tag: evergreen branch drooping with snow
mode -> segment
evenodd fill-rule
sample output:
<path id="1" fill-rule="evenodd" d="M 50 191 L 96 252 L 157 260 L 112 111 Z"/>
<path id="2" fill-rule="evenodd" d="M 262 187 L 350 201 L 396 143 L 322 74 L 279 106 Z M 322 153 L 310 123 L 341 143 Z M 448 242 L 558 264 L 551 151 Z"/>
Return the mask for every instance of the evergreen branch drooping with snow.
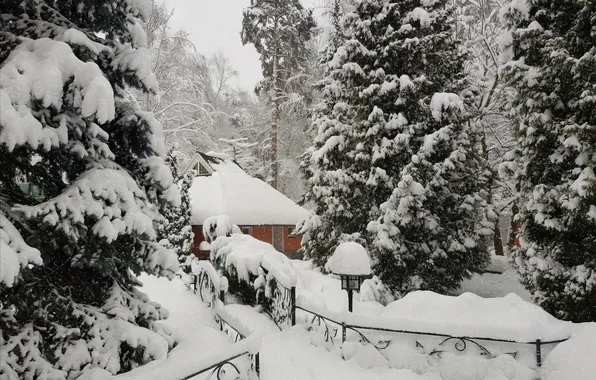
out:
<path id="1" fill-rule="evenodd" d="M 518 0 L 508 2 L 502 14 L 510 29 L 503 39 L 508 48 L 503 55 L 509 60 L 502 69 L 516 91 L 508 111 L 516 126 L 517 147 L 509 152 L 502 167 L 504 174 L 510 175 L 519 183 L 520 197 L 524 202 L 517 216 L 522 223 L 521 246 L 513 252 L 514 263 L 518 268 L 523 283 L 532 294 L 536 303 L 559 318 L 580 322 L 596 320 L 596 143 L 596 48 L 594 34 L 596 27 L 596 4 L 592 1 L 532 1 Z"/>
<path id="2" fill-rule="evenodd" d="M 175 341 L 156 321 L 168 313 L 134 288 L 139 283 L 134 276 L 142 272 L 170 276 L 178 269 L 175 255 L 155 242 L 152 205 L 167 203 L 179 205 L 180 199 L 170 171 L 165 164 L 161 126 L 152 116 L 126 100 L 125 89 L 129 86 L 147 92 L 157 92 L 157 84 L 152 73 L 144 35 L 137 19 L 149 17 L 151 2 L 142 0 L 57 2 L 8 0 L 2 3 L 0 29 L 0 159 L 3 166 L 0 176 L 0 239 L 2 246 L 0 286 L 0 326 L 0 376 L 4 379 L 73 379 L 90 370 L 114 374 L 126 371 L 153 359 L 165 357 Z"/>
<path id="3" fill-rule="evenodd" d="M 306 200 L 314 204 L 314 216 L 303 225 L 305 254 L 321 266 L 340 241 L 353 240 L 364 243 L 373 255 L 375 272 L 398 296 L 415 288 L 442 291 L 455 288 L 462 279 L 484 268 L 488 261 L 488 240 L 492 234 L 494 214 L 487 203 L 490 174 L 484 158 L 478 127 L 469 121 L 465 108 L 470 94 L 465 93 L 466 83 L 464 72 L 465 53 L 453 37 L 451 9 L 445 1 L 382 1 L 362 0 L 344 20 L 347 37 L 328 64 L 322 102 L 315 109 L 314 127 L 319 131 L 314 146 L 306 153 L 303 168 L 309 178 Z"/>

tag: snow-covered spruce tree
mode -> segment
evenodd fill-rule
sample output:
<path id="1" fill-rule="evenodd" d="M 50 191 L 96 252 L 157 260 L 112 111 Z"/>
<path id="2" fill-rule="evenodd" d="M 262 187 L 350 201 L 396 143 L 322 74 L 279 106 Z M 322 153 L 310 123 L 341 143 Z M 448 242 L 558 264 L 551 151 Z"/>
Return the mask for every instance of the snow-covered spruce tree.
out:
<path id="1" fill-rule="evenodd" d="M 482 151 L 482 133 L 465 112 L 463 102 L 456 94 L 436 93 L 432 97 L 429 112 L 431 117 L 419 118 L 419 124 L 436 131 L 424 137 L 424 142 L 403 170 L 396 188 L 387 202 L 381 206 L 381 216 L 378 221 L 370 224 L 369 229 L 377 235 L 372 249 L 375 261 L 375 271 L 386 286 L 390 288 L 396 296 L 402 296 L 410 291 L 422 289 L 443 292 L 456 289 L 464 278 L 485 268 L 490 259 L 489 250 L 496 216 L 487 202 L 489 195 L 489 182 L 492 175 Z"/>
<path id="2" fill-rule="evenodd" d="M 160 211 L 161 217 L 156 222 L 155 228 L 157 235 L 157 241 L 165 247 L 173 251 L 177 256 L 180 263 L 186 262 L 188 257 L 192 253 L 193 235 L 191 223 L 191 211 L 189 190 L 196 175 L 194 169 L 181 176 L 178 175 L 178 158 L 175 150 L 172 148 L 167 151 L 165 162 L 171 170 L 174 178 L 178 183 L 180 189 L 181 201 L 179 205 L 174 205 L 167 203 L 162 204 Z"/>
<path id="3" fill-rule="evenodd" d="M 510 48 L 506 53 L 511 60 L 504 68 L 506 77 L 516 91 L 508 113 L 516 124 L 517 148 L 508 154 L 508 162 L 503 164 L 504 173 L 513 175 L 518 181 L 522 203 L 517 217 L 522 222 L 521 247 L 514 251 L 513 257 L 523 283 L 532 294 L 536 303 L 559 318 L 575 321 L 596 321 L 596 177 L 595 173 L 596 161 L 596 47 L 594 36 L 596 25 L 596 2 L 577 1 L 515 1 L 508 4 L 503 15 L 508 24 Z"/>
<path id="4" fill-rule="evenodd" d="M 307 42 L 311 39 L 315 25 L 311 10 L 305 9 L 299 0 L 258 0 L 250 1 L 252 5 L 243 11 L 243 24 L 241 36 L 243 44 L 252 43 L 260 55 L 263 78 L 256 91 L 266 95 L 271 106 L 270 157 L 271 166 L 268 180 L 274 188 L 278 187 L 279 166 L 278 157 L 278 127 L 282 104 L 287 100 L 285 90 L 289 84 L 288 80 L 297 81 L 307 62 L 310 54 Z"/>
<path id="5" fill-rule="evenodd" d="M 176 256 L 155 242 L 150 204 L 180 203 L 179 195 L 163 157 L 164 150 L 161 126 L 152 116 L 126 101 L 125 87 L 131 86 L 147 92 L 155 92 L 157 88 L 137 17 L 148 17 L 151 7 L 150 1 L 132 0 L 111 1 L 87 0 L 60 2 L 5 0 L 0 9 L 0 196 L 1 277 L 0 282 L 0 379 L 74 379 L 84 372 L 120 373 L 157 358 L 164 358 L 175 341 L 156 321 L 168 313 L 136 289 L 136 274 L 143 272 L 171 277 L 177 269 Z"/>
<path id="6" fill-rule="evenodd" d="M 393 260 L 379 243 L 372 245 L 381 226 L 374 225 L 372 234 L 366 233 L 369 222 L 378 220 L 381 214 L 380 205 L 387 201 L 399 183 L 403 169 L 411 163 L 411 158 L 423 145 L 426 136 L 452 124 L 452 120 L 437 120 L 433 117 L 430 106 L 433 95 L 439 92 L 459 93 L 466 85 L 463 70 L 465 54 L 458 49 L 458 43 L 453 39 L 452 18 L 443 1 L 414 1 L 364 1 L 359 2 L 354 12 L 347 16 L 345 22 L 350 35 L 328 65 L 328 77 L 323 94 L 323 100 L 316 109 L 314 124 L 319 133 L 308 158 L 309 188 L 306 199 L 315 205 L 314 216 L 302 227 L 305 234 L 305 254 L 321 265 L 342 239 L 362 239 L 369 249 L 373 249 L 377 261 L 376 270 L 382 280 L 391 282 L 395 291 L 401 290 L 390 270 L 385 271 L 381 264 Z M 427 159 L 433 165 L 449 157 L 446 147 Z M 462 139 L 455 131 L 450 148 L 457 151 L 456 142 Z M 453 191 L 462 191 L 472 178 L 463 177 L 462 187 Z M 481 264 L 457 269 L 464 273 L 466 269 L 481 268 Z M 437 228 L 452 227 L 445 219 Z M 388 245 L 396 235 L 393 231 L 385 241 Z M 472 149 L 479 149 L 472 135 Z M 478 172 L 483 173 L 481 158 L 479 162 Z M 470 195 L 475 193 L 476 186 L 469 188 Z M 460 129 L 468 125 L 463 118 Z M 479 262 L 486 263 L 486 253 L 483 257 Z M 465 228 L 478 227 L 472 223 Z M 482 242 L 478 242 L 478 249 L 482 248 Z M 424 178 L 433 178 L 429 173 Z"/>

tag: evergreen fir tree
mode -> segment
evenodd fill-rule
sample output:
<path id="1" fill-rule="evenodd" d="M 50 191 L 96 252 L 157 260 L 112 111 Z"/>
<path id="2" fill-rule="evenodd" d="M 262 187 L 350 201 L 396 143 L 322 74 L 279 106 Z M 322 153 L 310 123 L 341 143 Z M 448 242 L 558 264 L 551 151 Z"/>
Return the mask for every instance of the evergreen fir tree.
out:
<path id="1" fill-rule="evenodd" d="M 470 127 L 459 111 L 464 102 L 452 93 L 461 93 L 466 85 L 463 67 L 466 57 L 453 37 L 451 12 L 445 1 L 380 1 L 364 0 L 358 4 L 355 11 L 346 17 L 346 27 L 352 34 L 337 51 L 329 65 L 329 80 L 324 89 L 323 100 L 316 110 L 314 125 L 319 132 L 309 158 L 311 175 L 307 199 L 315 205 L 315 214 L 305 225 L 305 254 L 321 265 L 342 239 L 362 240 L 374 254 L 376 274 L 398 294 L 409 289 L 404 283 L 418 283 L 416 287 L 440 289 L 450 288 L 471 270 L 481 269 L 487 262 L 484 228 L 492 226 L 482 182 L 490 176 L 481 157 L 476 157 L 480 148 L 475 129 Z M 431 229 L 437 240 L 448 236 L 462 252 L 461 259 L 455 258 L 459 266 L 448 264 L 449 259 L 437 260 L 436 272 L 449 272 L 432 283 L 425 283 L 425 278 L 432 275 L 420 267 L 409 267 L 404 278 L 398 278 L 405 270 L 391 271 L 400 265 L 402 252 L 390 249 L 401 245 L 397 219 L 393 209 L 408 194 L 399 195 L 409 177 L 416 191 L 427 196 L 418 202 L 421 214 L 430 212 L 427 218 L 435 220 L 436 224 L 418 232 L 413 225 L 409 232 L 416 234 L 408 253 L 425 266 L 434 266 L 432 259 L 435 255 L 449 256 L 444 241 L 431 247 L 424 246 L 423 240 Z M 437 218 L 432 202 L 449 211 L 449 218 Z M 462 242 L 468 236 L 477 238 L 475 249 L 468 249 Z M 458 206 L 465 203 L 475 207 L 468 212 L 458 212 Z M 480 235 L 473 233 L 474 229 L 480 229 Z M 455 103 L 457 110 L 448 110 Z M 366 233 L 371 221 L 371 233 Z M 436 92 L 435 104 L 430 105 Z M 447 188 L 442 195 L 440 186 Z"/>
<path id="2" fill-rule="evenodd" d="M 252 43 L 260 55 L 263 78 L 256 91 L 267 96 L 272 109 L 271 119 L 270 148 L 270 160 L 271 166 L 268 180 L 274 188 L 278 187 L 279 166 L 278 157 L 278 127 L 282 105 L 286 99 L 284 91 L 290 78 L 295 81 L 307 63 L 310 53 L 307 42 L 311 39 L 315 25 L 311 10 L 304 9 L 299 0 L 257 0 L 243 12 L 243 26 L 241 35 L 243 44 Z"/>
<path id="3" fill-rule="evenodd" d="M 150 205 L 179 204 L 179 194 L 163 158 L 165 153 L 160 123 L 127 100 L 125 89 L 129 86 L 147 92 L 156 93 L 157 83 L 151 71 L 150 59 L 137 18 L 150 16 L 150 1 L 117 0 L 111 1 L 86 0 L 58 2 L 5 0 L 0 10 L 0 172 L 0 231 L 2 276 L 0 280 L 0 378 L 5 379 L 75 379 L 84 372 L 121 373 L 154 359 L 163 358 L 176 341 L 155 322 L 168 314 L 135 288 L 139 283 L 134 276 L 142 272 L 173 277 L 178 265 L 174 254 L 156 243 Z"/>
<path id="4" fill-rule="evenodd" d="M 509 153 L 502 170 L 518 180 L 522 203 L 517 217 L 522 223 L 521 246 L 513 252 L 513 260 L 519 271 L 523 283 L 532 294 L 536 303 L 559 318 L 575 321 L 596 321 L 596 175 L 596 84 L 596 46 L 594 36 L 596 25 L 596 2 L 578 0 L 564 1 L 529 0 L 508 3 L 503 14 L 510 30 L 503 40 L 509 47 L 504 53 L 510 60 L 504 68 L 506 77 L 516 90 L 508 111 L 516 127 L 517 148 Z"/>
<path id="5" fill-rule="evenodd" d="M 490 261 L 489 249 L 496 216 L 487 201 L 489 197 L 489 184 L 492 174 L 482 152 L 482 139 L 481 130 L 471 122 L 469 115 L 463 111 L 463 101 L 455 94 L 436 93 L 431 100 L 432 117 L 418 120 L 436 131 L 424 137 L 424 142 L 402 171 L 400 180 L 388 201 L 381 206 L 381 215 L 378 221 L 370 224 L 369 229 L 376 234 L 373 249 L 376 273 L 396 296 L 402 296 L 410 291 L 420 289 L 441 292 L 457 289 L 463 279 L 470 277 L 472 273 L 482 271 Z"/>
<path id="6" fill-rule="evenodd" d="M 191 221 L 190 188 L 196 175 L 195 171 L 191 170 L 181 177 L 178 173 L 178 159 L 175 151 L 172 147 L 168 152 L 165 160 L 180 188 L 181 202 L 179 206 L 165 203 L 160 211 L 162 217 L 156 223 L 157 240 L 160 244 L 176 253 L 179 263 L 186 263 L 188 256 L 192 254 L 193 236 Z"/>

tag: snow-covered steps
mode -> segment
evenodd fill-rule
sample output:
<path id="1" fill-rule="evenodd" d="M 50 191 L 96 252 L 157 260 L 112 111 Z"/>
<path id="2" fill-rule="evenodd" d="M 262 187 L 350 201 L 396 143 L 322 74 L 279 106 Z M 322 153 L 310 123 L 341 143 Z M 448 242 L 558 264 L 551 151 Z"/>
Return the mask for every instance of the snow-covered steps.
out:
<path id="1" fill-rule="evenodd" d="M 221 319 L 244 337 L 249 337 L 256 333 L 264 335 L 279 333 L 280 329 L 276 325 L 271 319 L 268 314 L 260 312 L 257 308 L 246 305 L 236 304 L 229 304 L 222 307 L 221 306 L 216 309 L 216 312 Z"/>

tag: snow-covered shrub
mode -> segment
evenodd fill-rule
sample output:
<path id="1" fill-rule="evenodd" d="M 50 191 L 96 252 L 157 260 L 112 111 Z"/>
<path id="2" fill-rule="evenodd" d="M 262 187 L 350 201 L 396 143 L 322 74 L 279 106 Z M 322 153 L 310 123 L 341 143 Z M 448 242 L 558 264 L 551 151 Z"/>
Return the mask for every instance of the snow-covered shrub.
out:
<path id="1" fill-rule="evenodd" d="M 375 301 L 380 303 L 386 305 L 396 300 L 392 293 L 382 282 L 377 276 L 374 276 L 370 279 L 364 280 L 361 286 L 360 291 L 360 301 L 366 302 L 367 301 Z"/>
<path id="2" fill-rule="evenodd" d="M 138 33 L 137 19 L 150 16 L 151 2 L 146 0 L 30 1 L 6 0 L 0 8 L 0 169 L 0 305 L 0 378 L 5 379 L 73 379 L 95 367 L 115 375 L 165 355 L 175 342 L 157 321 L 167 316 L 167 312 L 134 288 L 139 284 L 134 275 L 143 272 L 172 277 L 178 266 L 175 255 L 155 242 L 152 207 L 168 203 L 178 206 L 180 199 L 170 171 L 164 163 L 164 146 L 161 125 L 148 113 L 129 100 L 126 89 L 133 88 L 148 93 L 156 93 L 157 86 L 148 54 Z M 23 186 L 36 189 L 35 194 L 22 190 Z"/>
<path id="3" fill-rule="evenodd" d="M 271 245 L 261 241 L 249 235 L 235 234 L 229 236 L 219 236 L 211 245 L 213 258 L 216 268 L 223 272 L 228 279 L 230 292 L 238 295 L 247 304 L 261 304 L 267 309 L 271 309 L 276 287 L 281 286 L 288 290 L 296 284 L 296 274 L 291 262 L 284 254 L 279 252 Z"/>
<path id="4" fill-rule="evenodd" d="M 203 224 L 203 235 L 207 242 L 211 242 L 215 241 L 218 237 L 223 236 L 230 236 L 236 233 L 241 233 L 241 231 L 237 225 L 233 224 L 230 217 L 226 215 L 220 215 L 216 216 L 213 216 L 206 219 Z"/>

